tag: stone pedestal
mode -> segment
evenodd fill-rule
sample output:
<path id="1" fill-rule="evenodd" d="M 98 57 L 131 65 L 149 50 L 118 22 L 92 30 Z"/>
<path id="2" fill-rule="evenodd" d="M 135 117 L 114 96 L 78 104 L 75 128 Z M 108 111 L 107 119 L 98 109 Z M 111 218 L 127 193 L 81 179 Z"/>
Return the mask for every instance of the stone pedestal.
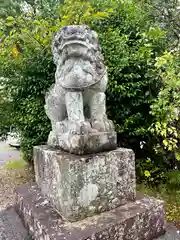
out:
<path id="1" fill-rule="evenodd" d="M 71 221 L 75 221 L 96 214 L 113 209 L 130 201 L 134 201 L 136 193 L 135 181 L 135 163 L 133 150 L 121 148 L 112 151 L 80 156 L 60 151 L 54 150 L 53 148 L 46 146 L 39 146 L 34 148 L 34 160 L 36 177 L 36 181 L 44 196 L 49 200 L 53 207 L 67 219 Z"/>
<path id="2" fill-rule="evenodd" d="M 45 197 L 43 197 L 37 185 L 29 186 L 31 185 L 25 185 L 16 189 L 17 197 L 17 210 L 23 220 L 25 225 L 35 240 L 152 240 L 161 235 L 165 232 L 164 227 L 164 217 L 163 202 L 146 196 L 138 196 L 136 201 L 128 203 L 113 210 L 89 217 L 83 220 L 72 223 L 66 220 L 54 210 Z"/>
<path id="3" fill-rule="evenodd" d="M 135 162 L 133 150 L 121 148 L 112 151 L 80 156 L 68 153 L 46 146 L 39 146 L 34 148 L 34 159 L 36 179 L 37 184 L 20 186 L 16 191 L 16 209 L 28 230 L 35 240 L 152 240 L 164 233 L 164 213 L 163 202 L 146 196 L 136 195 L 135 176 Z"/>

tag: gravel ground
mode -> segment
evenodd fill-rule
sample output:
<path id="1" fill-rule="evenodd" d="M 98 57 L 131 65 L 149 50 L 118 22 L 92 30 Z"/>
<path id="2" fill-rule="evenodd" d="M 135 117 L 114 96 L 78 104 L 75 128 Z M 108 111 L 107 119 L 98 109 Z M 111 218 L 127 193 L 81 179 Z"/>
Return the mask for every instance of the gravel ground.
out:
<path id="1" fill-rule="evenodd" d="M 4 211 L 0 211 L 0 240 L 32 240 L 29 235 L 27 229 L 25 229 L 21 220 L 15 211 L 15 209 L 11 207 L 12 208 L 8 208 Z"/>
<path id="2" fill-rule="evenodd" d="M 27 168 L 15 169 L 10 169 L 5 166 L 0 166 L 0 210 L 2 210 L 7 207 L 13 204 L 15 196 L 14 192 L 14 188 L 19 185 L 29 182 L 33 181 L 34 176 L 31 169 Z"/>
<path id="3" fill-rule="evenodd" d="M 14 188 L 19 185 L 32 181 L 33 177 L 32 170 L 26 167 L 22 166 L 15 168 L 10 168 L 6 165 L 9 161 L 13 161 L 20 160 L 20 151 L 15 148 L 11 147 L 5 142 L 0 142 L 0 210 L 1 210 L 12 204 L 14 200 Z"/>
<path id="4" fill-rule="evenodd" d="M 4 142 L 0 142 L 0 240 L 30 240 L 30 238 L 27 231 L 24 227 L 19 217 L 14 210 L 12 206 L 15 201 L 15 197 L 14 188 L 22 184 L 33 181 L 34 177 L 33 171 L 22 161 L 20 159 L 20 152 L 15 148 L 10 147 Z"/>

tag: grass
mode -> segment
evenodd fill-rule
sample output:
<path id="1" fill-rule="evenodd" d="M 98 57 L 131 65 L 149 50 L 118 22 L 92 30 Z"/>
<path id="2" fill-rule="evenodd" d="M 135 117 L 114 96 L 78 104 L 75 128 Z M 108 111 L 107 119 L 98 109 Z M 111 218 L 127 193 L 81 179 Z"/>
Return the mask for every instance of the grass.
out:
<path id="1" fill-rule="evenodd" d="M 18 169 L 25 168 L 27 165 L 27 163 L 22 159 L 18 160 L 11 160 L 6 163 L 5 166 L 7 169 Z"/>
<path id="2" fill-rule="evenodd" d="M 156 198 L 164 200 L 165 209 L 167 222 L 171 222 L 175 223 L 179 228 L 180 226 L 180 189 L 177 189 L 173 188 L 169 185 L 160 185 L 160 186 L 156 188 L 152 188 L 145 185 L 138 185 L 137 187 L 138 191 L 139 191 L 150 196 L 156 197 Z"/>

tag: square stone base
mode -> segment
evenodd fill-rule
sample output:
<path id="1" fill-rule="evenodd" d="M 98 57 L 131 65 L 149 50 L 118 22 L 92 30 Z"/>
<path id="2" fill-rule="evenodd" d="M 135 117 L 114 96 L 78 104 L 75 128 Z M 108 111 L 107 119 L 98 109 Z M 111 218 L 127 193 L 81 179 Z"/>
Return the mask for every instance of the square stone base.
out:
<path id="1" fill-rule="evenodd" d="M 108 211 L 126 203 L 129 201 L 134 201 L 136 195 L 135 160 L 133 151 L 130 149 L 121 148 L 111 151 L 80 156 L 72 154 L 46 146 L 38 146 L 34 148 L 34 161 L 36 181 L 42 193 L 51 203 L 54 208 L 70 221 L 76 221 L 103 212 Z"/>
<path id="2" fill-rule="evenodd" d="M 161 235 L 165 232 L 164 227 L 164 215 L 163 202 L 146 196 L 139 196 L 135 202 L 128 203 L 113 210 L 96 215 L 77 222 L 69 222 L 61 217 L 58 213 L 54 211 L 47 200 L 42 195 L 36 184 L 34 185 L 23 185 L 16 189 L 17 197 L 17 211 L 23 220 L 25 225 L 29 230 L 35 240 L 151 240 Z"/>

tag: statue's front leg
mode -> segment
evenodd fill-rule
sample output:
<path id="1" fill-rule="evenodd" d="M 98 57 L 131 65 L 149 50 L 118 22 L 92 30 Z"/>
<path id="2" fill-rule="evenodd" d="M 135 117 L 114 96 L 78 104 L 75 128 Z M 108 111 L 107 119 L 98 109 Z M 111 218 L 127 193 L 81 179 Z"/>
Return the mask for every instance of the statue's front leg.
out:
<path id="1" fill-rule="evenodd" d="M 46 96 L 45 101 L 45 111 L 51 122 L 51 126 L 52 128 L 50 134 L 49 132 L 48 141 L 48 145 L 55 146 L 57 145 L 56 128 L 56 126 L 58 122 L 62 122 L 66 117 L 66 112 L 64 100 L 64 95 L 65 93 L 63 89 L 56 85 L 54 85 Z"/>
<path id="2" fill-rule="evenodd" d="M 92 128 L 96 129 L 101 132 L 106 131 L 110 131 L 114 130 L 114 126 L 112 121 L 110 120 L 108 120 L 106 113 L 106 97 L 105 93 L 101 92 L 96 92 L 92 95 L 91 99 L 90 104 L 91 122 Z"/>
<path id="3" fill-rule="evenodd" d="M 89 123 L 85 121 L 84 113 L 84 109 L 83 98 L 82 92 L 78 91 L 77 92 L 73 91 L 75 92 L 70 92 L 66 93 L 65 98 L 66 107 L 68 120 L 68 130 L 74 134 L 81 134 L 88 133 L 90 128 L 90 124 Z"/>

